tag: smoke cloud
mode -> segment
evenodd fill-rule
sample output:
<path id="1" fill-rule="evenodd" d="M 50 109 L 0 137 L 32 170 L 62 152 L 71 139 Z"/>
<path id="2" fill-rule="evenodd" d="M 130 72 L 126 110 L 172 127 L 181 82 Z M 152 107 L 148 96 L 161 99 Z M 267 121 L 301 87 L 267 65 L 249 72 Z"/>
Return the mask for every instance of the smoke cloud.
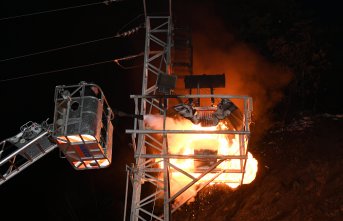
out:
<path id="1" fill-rule="evenodd" d="M 193 70 L 194 74 L 220 74 L 225 73 L 226 81 L 226 88 L 215 88 L 214 94 L 221 94 L 247 95 L 253 98 L 254 107 L 253 118 L 256 122 L 256 130 L 254 131 L 258 136 L 271 126 L 271 111 L 275 106 L 283 97 L 283 90 L 290 81 L 292 77 L 291 72 L 277 64 L 269 62 L 256 51 L 245 43 L 235 39 L 235 36 L 229 33 L 223 23 L 214 15 L 210 15 L 207 11 L 206 20 L 197 20 L 193 21 L 192 29 L 193 51 Z M 201 11 L 195 14 L 203 14 Z"/>

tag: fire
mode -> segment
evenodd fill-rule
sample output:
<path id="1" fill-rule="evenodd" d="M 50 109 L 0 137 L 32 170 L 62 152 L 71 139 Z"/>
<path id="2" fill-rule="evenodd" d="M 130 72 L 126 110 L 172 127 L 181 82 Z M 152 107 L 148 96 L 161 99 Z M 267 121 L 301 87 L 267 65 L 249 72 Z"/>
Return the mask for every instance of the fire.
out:
<path id="1" fill-rule="evenodd" d="M 190 159 L 170 159 L 170 164 L 174 165 L 190 175 L 195 179 L 200 177 L 209 167 L 217 162 L 218 158 L 206 159 L 191 158 L 198 154 L 202 155 L 231 156 L 242 156 L 246 150 L 248 141 L 243 135 L 233 134 L 208 134 L 204 133 L 200 134 L 176 134 L 168 133 L 168 150 L 169 154 L 185 155 L 189 155 Z M 197 192 L 197 188 L 201 188 L 204 184 L 208 183 L 212 185 L 216 183 L 223 183 L 232 188 L 237 188 L 241 183 L 248 184 L 252 182 L 256 176 L 258 161 L 248 152 L 248 157 L 245 167 L 244 179 L 243 176 L 244 160 L 234 159 L 225 160 L 221 163 L 211 172 L 206 174 L 192 186 L 176 198 L 176 204 L 185 201 L 191 202 Z M 166 130 L 205 130 L 210 131 L 223 130 L 227 130 L 226 126 L 220 123 L 216 126 L 208 127 L 202 127 L 199 125 L 195 125 L 188 120 L 184 119 L 175 119 L 167 117 L 166 122 Z M 171 195 L 172 196 L 189 183 L 194 180 L 171 166 L 169 175 Z M 158 130 L 162 129 L 163 121 L 163 116 L 149 115 L 145 117 L 145 122 L 147 126 Z M 244 144 L 243 150 L 239 140 L 243 138 L 244 140 Z M 163 168 L 163 161 L 159 159 L 159 167 Z M 220 174 L 219 171 L 225 171 Z"/>

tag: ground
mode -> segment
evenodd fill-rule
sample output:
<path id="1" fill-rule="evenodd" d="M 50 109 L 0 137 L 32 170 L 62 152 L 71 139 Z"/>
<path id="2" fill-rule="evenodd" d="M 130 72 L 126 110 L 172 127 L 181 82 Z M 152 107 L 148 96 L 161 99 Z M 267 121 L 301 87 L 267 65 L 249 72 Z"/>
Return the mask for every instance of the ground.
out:
<path id="1" fill-rule="evenodd" d="M 230 220 L 260 221 L 273 220 L 304 220 L 308 221 L 329 220 L 343 220 L 343 180 L 342 176 L 343 168 L 343 115 L 322 114 L 314 116 L 300 116 L 287 125 L 277 123 L 267 132 L 263 138 L 251 145 L 250 150 L 259 161 L 259 169 L 256 179 L 250 184 L 244 185 L 234 190 L 223 185 L 219 185 L 207 188 L 199 193 L 195 202 L 183 207 L 173 216 L 173 220 L 213 220 L 217 221 Z"/>

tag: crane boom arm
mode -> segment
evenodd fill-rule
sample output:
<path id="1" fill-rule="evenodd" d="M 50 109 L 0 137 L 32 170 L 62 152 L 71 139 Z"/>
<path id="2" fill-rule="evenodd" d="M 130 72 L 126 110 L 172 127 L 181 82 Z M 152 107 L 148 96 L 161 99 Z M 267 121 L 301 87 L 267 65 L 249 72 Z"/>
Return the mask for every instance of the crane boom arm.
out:
<path id="1" fill-rule="evenodd" d="M 21 127 L 21 132 L 14 136 L 4 140 L 0 142 L 0 186 L 8 180 L 16 175 L 26 168 L 34 163 L 57 147 L 57 144 L 56 144 L 50 140 L 50 132 L 46 123 L 38 124 L 30 121 Z"/>

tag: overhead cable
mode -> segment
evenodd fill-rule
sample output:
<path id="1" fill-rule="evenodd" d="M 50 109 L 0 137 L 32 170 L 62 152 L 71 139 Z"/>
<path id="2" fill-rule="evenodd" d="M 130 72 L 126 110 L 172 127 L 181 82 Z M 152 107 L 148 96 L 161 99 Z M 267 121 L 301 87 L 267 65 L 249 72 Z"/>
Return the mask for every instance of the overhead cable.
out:
<path id="1" fill-rule="evenodd" d="M 65 46 L 60 47 L 52 49 L 50 49 L 38 52 L 31 53 L 19 56 L 8 58 L 0 60 L 0 62 L 6 62 L 4 61 L 14 60 L 27 57 L 33 56 L 46 53 L 57 51 L 73 47 L 84 45 L 92 43 L 106 40 L 118 37 L 117 35 L 113 36 L 98 39 L 84 42 L 79 43 Z"/>
<path id="2" fill-rule="evenodd" d="M 123 1 L 121 0 L 105 0 L 105 1 L 94 3 L 85 4 L 81 5 L 66 7 L 58 9 L 49 10 L 37 12 L 25 14 L 14 16 L 7 17 L 1 18 L 0 17 L 0 21 L 14 19 L 31 16 L 36 15 L 44 14 L 48 13 L 55 12 L 63 11 L 73 9 L 90 6 L 98 5 L 103 4 L 108 5 L 113 2 Z"/>
<path id="3" fill-rule="evenodd" d="M 26 74 L 21 74 L 17 77 L 10 78 L 4 79 L 0 79 L 0 83 L 9 81 L 32 77 L 43 75 L 45 75 L 55 73 L 72 70 L 89 67 L 113 62 L 119 65 L 118 61 L 131 59 L 144 55 L 144 53 L 140 53 L 136 55 L 132 55 L 120 58 L 103 61 L 87 64 L 83 65 L 75 66 L 67 68 L 59 69 L 32 74 L 24 75 Z"/>
<path id="4" fill-rule="evenodd" d="M 122 58 L 115 59 L 112 61 L 116 62 L 124 60 L 129 60 L 134 58 L 139 57 L 144 55 L 144 52 L 141 52 L 141 53 L 134 55 L 127 56 Z"/>
<path id="5" fill-rule="evenodd" d="M 138 15 L 132 19 L 120 28 L 118 32 L 122 32 L 123 28 L 124 29 L 132 23 L 142 16 L 144 15 L 142 14 L 140 14 Z"/>
<path id="6" fill-rule="evenodd" d="M 50 49 L 38 52 L 31 53 L 19 56 L 17 56 L 0 60 L 0 62 L 3 62 L 28 57 L 42 54 L 52 52 L 61 50 L 78 46 L 84 45 L 101 41 L 108 40 L 114 38 L 126 37 L 138 31 L 141 27 L 142 26 L 138 26 L 134 28 L 133 28 L 130 30 L 125 32 L 119 33 L 113 36 L 107 37 L 102 38 L 84 42 L 79 43 L 70 45 L 68 45 L 52 49 Z"/>
<path id="7" fill-rule="evenodd" d="M 135 55 L 123 57 L 124 58 L 120 58 L 113 60 L 117 65 L 123 69 L 132 69 L 140 67 L 144 66 L 142 65 L 144 64 L 129 66 L 125 66 L 121 64 L 120 65 L 120 61 L 129 60 L 131 60 L 138 57 L 146 55 L 143 53 L 145 52 L 141 52 L 141 53 Z M 154 54 L 159 53 L 159 51 L 150 51 L 150 55 Z"/>
<path id="8" fill-rule="evenodd" d="M 4 82 L 8 81 L 21 79 L 24 78 L 33 77 L 43 75 L 60 72 L 71 70 L 88 67 L 103 64 L 113 62 L 113 60 L 106 60 L 108 61 L 103 61 L 89 64 L 77 66 L 62 69 L 58 69 L 49 71 L 41 72 L 33 74 L 25 75 L 21 75 L 17 77 L 9 78 L 5 79 L 1 79 L 0 82 Z"/>
<path id="9" fill-rule="evenodd" d="M 115 59 L 113 60 L 117 65 L 123 69 L 132 69 L 140 67 L 142 67 L 142 65 L 125 66 L 124 66 L 118 62 L 126 60 L 131 60 L 133 59 L 144 55 L 144 52 L 142 52 L 140 53 L 136 55 L 127 56 L 122 58 Z"/>

